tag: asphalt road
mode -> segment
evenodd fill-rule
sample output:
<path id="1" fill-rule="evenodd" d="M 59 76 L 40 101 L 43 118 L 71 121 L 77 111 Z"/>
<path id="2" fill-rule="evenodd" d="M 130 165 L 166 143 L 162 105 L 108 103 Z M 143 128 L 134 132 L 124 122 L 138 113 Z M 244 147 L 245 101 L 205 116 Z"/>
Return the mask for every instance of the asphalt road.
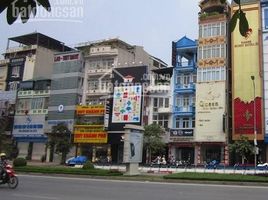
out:
<path id="1" fill-rule="evenodd" d="M 10 189 L 6 186 L 0 185 L 0 199 L 3 200 L 250 200 L 268 200 L 268 187 L 248 186 L 215 185 L 192 184 L 178 183 L 163 183 L 141 182 L 122 181 L 104 180 L 99 180 L 83 178 L 70 178 L 47 176 L 40 176 L 23 175 L 19 176 L 20 182 L 18 188 L 14 190 Z"/>

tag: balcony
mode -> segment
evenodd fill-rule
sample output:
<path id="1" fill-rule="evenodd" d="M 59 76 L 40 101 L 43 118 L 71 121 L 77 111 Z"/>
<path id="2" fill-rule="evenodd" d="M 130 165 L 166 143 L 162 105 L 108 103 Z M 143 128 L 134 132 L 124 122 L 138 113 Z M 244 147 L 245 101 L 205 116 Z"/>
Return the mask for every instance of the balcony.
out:
<path id="1" fill-rule="evenodd" d="M 147 90 L 152 93 L 166 93 L 170 91 L 171 91 L 171 86 L 169 84 L 165 85 L 167 84 L 160 85 L 162 84 L 158 84 L 156 85 L 152 85 L 148 86 Z"/>
<path id="2" fill-rule="evenodd" d="M 181 94 L 188 93 L 194 93 L 196 89 L 195 83 L 191 83 L 189 84 L 176 84 L 175 87 L 175 92 L 180 94 L 181 92 Z"/>
<path id="3" fill-rule="evenodd" d="M 18 97 L 22 97 L 23 99 L 23 97 L 36 96 L 49 96 L 50 94 L 50 90 L 29 90 L 27 91 L 19 91 L 18 93 Z"/>
<path id="4" fill-rule="evenodd" d="M 0 60 L 0 65 L 5 65 L 9 63 L 9 59 L 2 59 L 4 60 Z"/>
<path id="5" fill-rule="evenodd" d="M 92 48 L 89 50 L 91 51 L 86 54 L 85 53 L 85 57 L 89 57 L 102 56 L 106 56 L 104 55 L 110 56 L 114 56 L 118 55 L 118 49 L 116 49 L 109 47 L 94 47 L 96 48 Z"/>
<path id="6" fill-rule="evenodd" d="M 90 89 L 88 90 L 87 91 L 87 96 L 92 96 L 101 95 L 105 95 L 111 93 L 111 90 L 109 89 Z"/>
<path id="7" fill-rule="evenodd" d="M 196 64 L 193 62 L 181 62 L 183 63 L 178 62 L 176 65 L 176 66 L 175 70 L 179 72 L 192 72 L 196 70 Z"/>
<path id="8" fill-rule="evenodd" d="M 190 106 L 186 107 L 180 106 L 175 106 L 173 111 L 175 116 L 194 116 L 195 114 L 195 106 Z"/>
<path id="9" fill-rule="evenodd" d="M 29 111 L 27 110 L 18 110 L 16 111 L 16 115 L 25 115 L 26 113 L 32 115 L 39 115 L 43 114 L 41 115 L 46 114 L 48 114 L 48 109 L 34 109 L 30 110 Z"/>
<path id="10" fill-rule="evenodd" d="M 33 90 L 30 90 L 26 91 L 19 91 L 18 93 L 18 97 L 28 97 L 33 95 L 34 91 Z"/>
<path id="11" fill-rule="evenodd" d="M 88 69 L 87 72 L 88 75 L 102 75 L 107 74 L 108 75 L 112 74 L 112 68 L 105 68 L 107 69 L 104 68 L 102 69 Z"/>
<path id="12" fill-rule="evenodd" d="M 170 107 L 159 107 L 158 109 L 157 107 L 155 111 L 154 109 L 154 112 L 161 113 L 161 114 L 164 113 L 172 113 L 172 108 Z"/>
<path id="13" fill-rule="evenodd" d="M 49 96 L 50 94 L 50 90 L 36 90 L 36 92 L 35 90 L 33 95 L 36 96 Z"/>
<path id="14" fill-rule="evenodd" d="M 37 48 L 37 45 L 29 45 L 31 46 L 26 46 L 12 47 L 6 50 L 6 54 L 18 52 L 23 51 L 27 51 L 32 50 Z"/>

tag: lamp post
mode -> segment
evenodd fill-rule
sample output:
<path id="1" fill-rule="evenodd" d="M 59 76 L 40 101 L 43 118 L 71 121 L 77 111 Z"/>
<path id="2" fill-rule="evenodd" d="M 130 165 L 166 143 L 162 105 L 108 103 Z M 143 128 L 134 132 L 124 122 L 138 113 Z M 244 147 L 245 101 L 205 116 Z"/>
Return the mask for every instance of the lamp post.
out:
<path id="1" fill-rule="evenodd" d="M 251 78 L 253 85 L 254 102 L 253 115 L 254 123 L 253 121 L 254 125 L 254 167 L 256 171 L 257 159 L 257 137 L 256 122 L 256 104 L 255 100 L 256 96 L 255 89 L 255 76 L 251 76 Z"/>

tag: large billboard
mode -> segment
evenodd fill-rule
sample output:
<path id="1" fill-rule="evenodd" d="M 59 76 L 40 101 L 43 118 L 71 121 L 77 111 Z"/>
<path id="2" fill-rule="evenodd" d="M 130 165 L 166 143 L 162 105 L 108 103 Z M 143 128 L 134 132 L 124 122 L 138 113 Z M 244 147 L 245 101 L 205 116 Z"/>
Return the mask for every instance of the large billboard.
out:
<path id="1" fill-rule="evenodd" d="M 124 124 L 128 124 L 141 125 L 142 123 L 143 101 L 143 91 L 146 87 L 148 68 L 147 66 L 132 66 L 134 67 L 117 68 L 113 69 L 113 78 L 112 82 L 114 87 L 113 86 L 114 91 L 109 103 L 109 110 L 109 118 L 107 118 L 109 121 L 109 131 L 123 131 Z"/>
<path id="2" fill-rule="evenodd" d="M 196 97 L 196 129 L 195 140 L 201 142 L 205 141 L 218 142 L 225 142 L 226 138 L 225 137 L 223 124 L 223 117 L 225 113 L 225 104 L 226 106 L 225 97 L 225 82 L 212 82 L 210 83 L 206 83 L 196 84 L 196 90 L 199 91 Z"/>
<path id="3" fill-rule="evenodd" d="M 241 135 L 246 135 L 250 140 L 254 140 L 254 125 L 256 126 L 257 136 L 257 140 L 263 140 L 263 125 L 262 84 L 262 77 L 260 47 L 259 48 L 260 36 L 260 9 L 258 4 L 251 5 L 246 5 L 241 8 L 244 11 L 249 22 L 249 29 L 246 36 L 241 36 L 238 25 L 232 35 L 232 67 L 233 97 L 232 101 L 233 103 L 233 133 L 232 135 L 234 140 L 239 139 Z M 233 12 L 238 8 L 236 7 Z M 253 124 L 255 120 L 256 124 Z"/>
<path id="4" fill-rule="evenodd" d="M 114 89 L 113 102 L 112 123 L 136 123 L 141 121 L 141 115 L 140 117 L 141 110 L 142 90 L 142 86 L 123 86 L 119 87 L 115 87 Z"/>

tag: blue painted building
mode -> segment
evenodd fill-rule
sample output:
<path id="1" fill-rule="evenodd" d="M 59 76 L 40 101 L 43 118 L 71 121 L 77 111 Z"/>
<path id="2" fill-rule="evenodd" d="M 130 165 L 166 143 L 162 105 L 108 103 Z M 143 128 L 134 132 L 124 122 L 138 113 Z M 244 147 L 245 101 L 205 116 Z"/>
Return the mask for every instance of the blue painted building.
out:
<path id="1" fill-rule="evenodd" d="M 195 158 L 194 133 L 195 133 L 195 106 L 196 76 L 197 68 L 196 64 L 197 58 L 197 42 L 188 38 L 186 36 L 172 43 L 172 64 L 174 68 L 173 75 L 173 115 L 172 128 L 170 129 L 169 146 L 169 157 L 174 156 L 178 160 L 189 160 L 193 165 Z"/>

